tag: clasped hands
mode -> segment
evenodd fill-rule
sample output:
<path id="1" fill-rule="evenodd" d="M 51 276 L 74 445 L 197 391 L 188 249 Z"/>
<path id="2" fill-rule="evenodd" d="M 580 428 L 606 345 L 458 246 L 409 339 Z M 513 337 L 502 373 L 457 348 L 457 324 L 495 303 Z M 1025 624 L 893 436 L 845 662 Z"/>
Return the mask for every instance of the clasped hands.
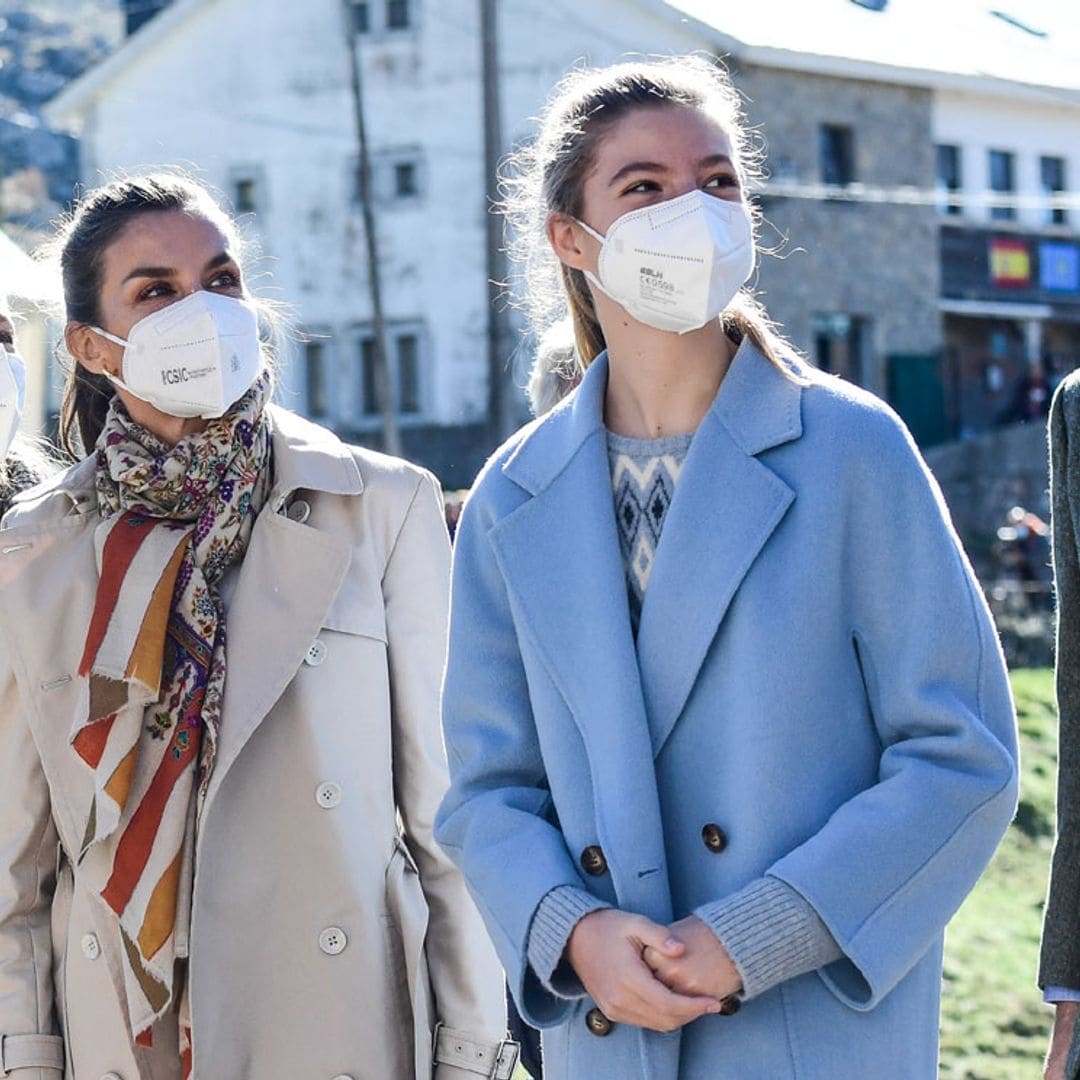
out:
<path id="1" fill-rule="evenodd" d="M 572 931 L 565 955 L 588 993 L 609 1020 L 665 1032 L 673 1031 L 705 1014 L 722 1012 L 723 1000 L 741 989 L 741 979 L 727 951 L 709 927 L 694 915 L 666 927 L 640 916 L 613 909 L 600 909 L 582 918 Z"/>

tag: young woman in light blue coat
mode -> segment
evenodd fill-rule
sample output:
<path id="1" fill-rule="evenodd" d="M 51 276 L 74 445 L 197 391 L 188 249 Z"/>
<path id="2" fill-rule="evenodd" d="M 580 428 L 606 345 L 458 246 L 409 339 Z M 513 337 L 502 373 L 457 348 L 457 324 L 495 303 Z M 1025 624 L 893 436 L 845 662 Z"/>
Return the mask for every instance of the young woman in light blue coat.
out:
<path id="1" fill-rule="evenodd" d="M 1015 809 L 1016 725 L 1003 661 L 986 608 L 936 487 L 902 423 L 874 396 L 810 369 L 782 342 L 743 286 L 754 268 L 753 220 L 746 191 L 753 164 L 731 82 L 705 61 L 682 58 L 576 73 L 555 90 L 514 202 L 554 254 L 585 370 L 581 385 L 559 408 L 515 434 L 484 469 L 459 524 L 443 714 L 453 782 L 437 821 L 437 837 L 461 868 L 485 919 L 524 1017 L 543 1029 L 546 1080 L 919 1080 L 935 1076 L 943 929 L 991 856 Z M 533 299 L 542 299 L 542 261 L 531 259 Z"/>

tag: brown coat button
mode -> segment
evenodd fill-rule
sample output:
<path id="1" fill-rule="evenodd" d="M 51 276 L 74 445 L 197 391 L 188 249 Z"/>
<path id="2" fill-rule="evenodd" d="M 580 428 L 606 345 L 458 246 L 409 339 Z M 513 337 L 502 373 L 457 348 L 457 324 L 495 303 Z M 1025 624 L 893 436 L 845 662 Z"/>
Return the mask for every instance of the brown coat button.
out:
<path id="1" fill-rule="evenodd" d="M 598 1037 L 603 1037 L 608 1035 L 614 1027 L 612 1021 L 597 1008 L 592 1008 L 587 1013 L 585 1018 L 586 1024 L 590 1033 Z"/>
<path id="2" fill-rule="evenodd" d="M 728 840 L 724 831 L 716 824 L 710 823 L 703 826 L 701 835 L 706 847 L 713 853 L 720 853 L 724 851 L 728 844 Z"/>
<path id="3" fill-rule="evenodd" d="M 739 1011 L 741 1007 L 741 999 L 734 995 L 732 995 L 723 999 L 721 1003 L 720 1014 L 725 1016 L 729 1016 L 733 1015 Z"/>
<path id="4" fill-rule="evenodd" d="M 604 874 L 608 868 L 605 855 L 600 847 L 596 845 L 590 845 L 583 850 L 580 857 L 580 863 L 584 870 L 591 875 L 596 876 Z"/>

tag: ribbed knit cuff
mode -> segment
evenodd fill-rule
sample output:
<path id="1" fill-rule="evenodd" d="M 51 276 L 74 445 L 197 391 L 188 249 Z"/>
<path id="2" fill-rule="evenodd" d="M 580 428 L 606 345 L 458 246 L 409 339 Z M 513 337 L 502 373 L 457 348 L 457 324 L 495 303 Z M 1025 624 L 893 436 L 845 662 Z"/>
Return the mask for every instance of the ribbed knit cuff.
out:
<path id="1" fill-rule="evenodd" d="M 742 978 L 744 999 L 754 998 L 780 983 L 840 959 L 842 953 L 834 938 L 813 908 L 801 895 L 779 879 L 766 876 L 751 882 L 741 890 L 721 900 L 701 906 L 693 913 L 712 929 L 726 949 Z"/>
<path id="2" fill-rule="evenodd" d="M 569 963 L 561 964 L 569 938 L 575 926 L 587 914 L 611 906 L 585 891 L 569 884 L 551 889 L 542 899 L 535 912 L 529 930 L 527 948 L 528 962 L 545 988 L 560 997 L 572 999 L 585 996 L 585 991 Z"/>

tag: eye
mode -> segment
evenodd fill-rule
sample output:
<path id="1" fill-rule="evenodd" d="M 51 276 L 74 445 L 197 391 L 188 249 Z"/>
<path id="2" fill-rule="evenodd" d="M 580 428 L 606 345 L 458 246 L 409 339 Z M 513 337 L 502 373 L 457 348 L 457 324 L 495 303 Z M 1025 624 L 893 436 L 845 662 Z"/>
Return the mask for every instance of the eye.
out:
<path id="1" fill-rule="evenodd" d="M 737 176 L 729 172 L 724 172 L 710 177 L 703 186 L 706 189 L 738 189 L 740 186 Z"/>
<path id="2" fill-rule="evenodd" d="M 238 271 L 230 268 L 226 268 L 215 273 L 208 284 L 208 288 L 220 290 L 238 290 L 242 289 L 242 282 Z"/>
<path id="3" fill-rule="evenodd" d="M 172 285 L 167 282 L 153 282 L 139 291 L 137 298 L 138 301 L 142 301 L 158 299 L 165 296 L 171 295 L 173 291 Z"/>
<path id="4" fill-rule="evenodd" d="M 648 179 L 644 179 L 635 182 L 622 192 L 623 195 L 636 194 L 659 191 L 661 186 L 655 181 Z"/>

